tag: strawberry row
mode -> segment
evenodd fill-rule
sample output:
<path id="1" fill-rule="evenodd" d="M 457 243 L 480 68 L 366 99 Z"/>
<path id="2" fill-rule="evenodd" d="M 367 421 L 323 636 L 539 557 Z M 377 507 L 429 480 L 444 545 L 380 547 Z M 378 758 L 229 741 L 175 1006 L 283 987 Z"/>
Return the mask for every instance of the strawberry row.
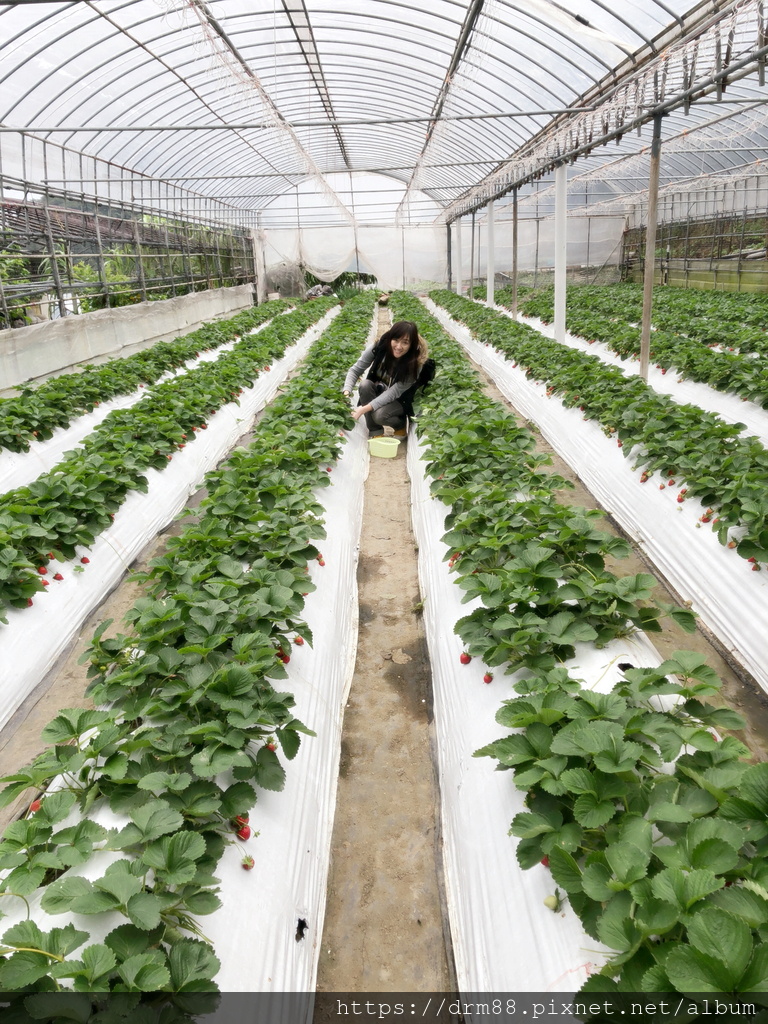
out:
<path id="1" fill-rule="evenodd" d="M 24 386 L 17 397 L 0 399 L 0 450 L 28 451 L 33 439 L 43 440 L 51 437 L 55 429 L 68 426 L 74 418 L 117 396 L 129 394 L 144 385 L 154 383 L 165 373 L 179 368 L 202 351 L 218 347 L 264 323 L 276 315 L 290 308 L 290 304 L 281 300 L 267 303 L 242 312 L 227 320 L 206 324 L 194 332 L 169 342 L 162 342 L 129 357 L 113 360 L 101 366 L 89 366 L 78 372 L 60 375 L 37 386 Z"/>
<path id="2" fill-rule="evenodd" d="M 30 605 L 34 594 L 43 591 L 49 582 L 49 562 L 73 559 L 78 545 L 88 547 L 102 530 L 110 525 L 115 513 L 131 490 L 146 491 L 145 471 L 150 467 L 161 471 L 177 452 L 194 439 L 198 429 L 207 429 L 207 419 L 223 406 L 237 399 L 238 392 L 276 359 L 333 305 L 336 300 L 319 300 L 278 318 L 260 333 L 244 336 L 230 352 L 179 377 L 155 386 L 137 406 L 111 412 L 77 450 L 68 453 L 59 465 L 27 486 L 0 496 L 0 602 L 19 609 Z"/>
<path id="3" fill-rule="evenodd" d="M 597 420 L 608 436 L 614 436 L 625 457 L 634 452 L 637 464 L 645 466 L 640 480 L 643 484 L 659 470 L 663 487 L 674 486 L 677 480 L 685 482 L 677 502 L 696 496 L 707 509 L 701 522 L 712 523 L 722 544 L 737 548 L 739 554 L 753 563 L 768 562 L 768 502 L 764 499 L 768 478 L 768 452 L 755 438 L 741 437 L 742 424 L 730 425 L 715 415 L 691 405 L 682 406 L 649 388 L 638 376 L 626 377 L 617 367 L 607 366 L 597 358 L 557 343 L 499 313 L 448 292 L 433 292 L 433 300 L 470 328 L 481 341 L 494 347 L 525 369 L 527 376 L 547 383 L 549 395 L 560 395 L 565 406 L 579 406 L 586 418 Z M 733 532 L 737 527 L 742 539 L 735 541 Z"/>
<path id="4" fill-rule="evenodd" d="M 763 355 L 768 354 L 768 340 L 764 328 L 768 308 L 764 296 L 693 290 L 666 287 L 654 289 L 653 324 L 656 329 L 694 340 L 709 346 L 721 346 L 728 351 L 738 350 L 742 355 L 752 353 Z M 570 287 L 567 295 L 568 308 L 583 314 L 595 313 L 636 325 L 642 320 L 642 286 L 623 284 L 621 285 Z M 538 316 L 549 321 L 553 319 L 552 291 L 548 289 L 526 298 L 522 308 L 525 315 Z M 512 294 L 507 288 L 501 292 L 501 301 L 508 305 Z"/>
<path id="5" fill-rule="evenodd" d="M 558 500 L 558 492 L 570 486 L 562 477 L 544 470 L 551 458 L 535 452 L 535 437 L 482 392 L 482 385 L 458 346 L 416 298 L 396 294 L 393 315 L 418 321 L 420 330 L 439 357 L 440 374 L 420 402 L 419 431 L 428 434 L 430 455 L 427 470 L 433 478 L 432 493 L 452 508 L 445 541 L 451 548 L 451 566 L 457 573 L 467 602 L 479 597 L 484 605 L 457 623 L 456 632 L 464 640 L 469 657 L 480 656 L 486 664 L 550 668 L 573 654 L 574 645 L 588 640 L 603 645 L 635 628 L 659 632 L 662 613 L 670 614 L 688 631 L 695 629 L 692 613 L 652 602 L 653 577 L 643 574 L 621 577 L 608 570 L 605 561 L 628 556 L 628 543 L 594 527 L 602 512 L 567 505 Z"/>
<path id="6" fill-rule="evenodd" d="M 768 766 L 749 767 L 747 748 L 732 736 L 719 742 L 713 728 L 742 729 L 743 719 L 727 708 L 714 708 L 702 699 L 717 695 L 721 682 L 701 655 L 682 650 L 653 670 L 623 666 L 622 676 L 609 694 L 585 689 L 567 672 L 572 646 L 511 658 L 508 670 L 532 669 L 513 684 L 518 696 L 505 700 L 496 720 L 513 732 L 475 752 L 496 759 L 501 770 L 511 770 L 525 806 L 511 824 L 521 868 L 548 867 L 590 936 L 618 952 L 583 991 L 617 991 L 617 985 L 635 991 L 760 991 L 768 979 L 768 964 L 760 930 L 768 921 L 768 833 L 762 812 Z M 554 505 L 551 491 L 563 482 L 540 472 L 541 461 L 531 459 L 534 439 L 498 410 L 488 419 L 489 400 L 480 394 L 477 380 L 431 317 L 394 295 L 396 315 L 415 317 L 438 358 L 441 373 L 421 403 L 418 433 L 426 438 L 433 493 L 451 506 L 446 555 L 468 597 L 479 595 L 485 606 L 458 622 L 455 630 L 468 642 L 464 664 L 478 653 L 490 668 L 510 630 L 554 633 L 550 613 L 583 616 L 585 595 L 570 584 L 588 565 L 598 592 L 608 583 L 620 595 L 628 578 L 618 579 L 598 564 L 604 552 L 598 532 L 587 538 L 573 534 L 585 512 L 564 506 L 560 533 L 547 532 L 530 514 L 528 506 Z M 731 958 L 711 936 L 726 929 L 739 940 L 739 957 Z M 536 587 L 535 576 L 553 555 L 560 564 Z M 604 644 L 599 628 L 572 637 Z M 560 911 L 561 893 L 546 898 L 548 909 Z M 478 589 L 472 577 L 498 581 Z M 505 436 L 517 443 L 496 453 Z M 484 623 L 485 637 L 466 625 Z M 559 610 L 551 606 L 559 596 L 566 601 Z M 622 607 L 625 626 L 634 620 Z M 557 552 L 564 540 L 574 546 Z"/>
<path id="7" fill-rule="evenodd" d="M 7 869 L 0 891 L 28 898 L 33 914 L 4 932 L 0 990 L 27 993 L 72 984 L 76 991 L 151 991 L 196 992 L 214 990 L 219 961 L 195 920 L 220 908 L 215 868 L 229 845 L 250 839 L 249 813 L 259 789 L 281 791 L 286 780 L 277 745 L 289 761 L 297 755 L 302 733 L 313 735 L 292 713 L 293 695 L 275 690 L 270 680 L 285 678 L 292 644 L 312 643 L 312 634 L 302 617 L 305 596 L 314 588 L 307 575 L 310 559 L 323 560 L 313 542 L 325 535 L 316 489 L 330 483 L 325 467 L 336 459 L 351 421 L 338 376 L 359 351 L 368 331 L 373 300 L 367 294 L 351 301 L 314 346 L 303 370 L 267 410 L 249 447 L 236 449 L 225 464 L 205 478 L 207 494 L 192 520 L 142 578 L 147 590 L 127 616 L 131 633 L 106 639 L 101 626 L 89 648 L 89 696 L 109 711 L 64 710 L 47 726 L 43 737 L 53 745 L 27 768 L 9 777 L 0 801 L 6 805 L 22 790 L 60 780 L 64 787 L 34 802 L 27 817 L 7 827 L 0 848 L 0 867 Z M 115 923 L 102 942 L 94 942 L 69 959 L 90 937 L 74 925 L 42 931 L 48 915 L 96 915 L 99 932 Z M 121 856 L 95 880 L 71 874 L 100 850 L 115 851 Z M 255 858 L 244 852 L 241 866 L 251 870 Z M 54 830 L 67 817 L 68 827 Z"/>
<path id="8" fill-rule="evenodd" d="M 670 370 L 682 378 L 706 384 L 718 391 L 732 393 L 768 409 L 768 371 L 762 360 L 745 355 L 714 351 L 699 341 L 672 330 L 656 329 L 651 336 L 651 358 L 664 373 Z M 640 327 L 623 319 L 617 311 L 596 309 L 591 295 L 582 295 L 582 289 L 573 288 L 568 292 L 568 331 L 590 341 L 600 341 L 622 358 L 640 358 Z M 549 293 L 540 293 L 522 304 L 525 315 L 538 315 L 546 324 L 553 320 L 553 306 Z M 768 340 L 764 347 L 768 353 Z"/>

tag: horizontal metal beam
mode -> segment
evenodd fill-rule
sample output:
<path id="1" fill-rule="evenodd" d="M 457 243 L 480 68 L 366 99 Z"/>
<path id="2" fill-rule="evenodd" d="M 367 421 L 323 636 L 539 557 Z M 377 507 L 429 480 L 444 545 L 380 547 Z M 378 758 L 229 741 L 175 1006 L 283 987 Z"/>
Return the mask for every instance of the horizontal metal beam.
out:
<path id="1" fill-rule="evenodd" d="M 18 132 L 41 133 L 66 132 L 144 132 L 167 131 L 207 131 L 265 129 L 271 129 L 274 124 L 259 122 L 248 122 L 205 125 L 196 124 L 186 125 L 117 125 L 95 126 L 86 125 L 42 126 L 16 126 L 0 125 L 0 132 Z M 438 118 L 443 121 L 484 120 L 491 119 L 518 118 L 594 112 L 595 107 L 568 107 L 557 109 L 507 112 L 480 114 L 452 115 Z M 436 119 L 429 116 L 404 118 L 385 118 L 369 120 L 336 121 L 339 127 L 424 123 L 428 123 Z M 330 128 L 327 121 L 295 121 L 285 124 L 291 128 Z"/>
<path id="2" fill-rule="evenodd" d="M 717 90 L 726 79 L 730 84 L 741 79 L 754 72 L 768 55 L 768 44 L 756 49 L 747 56 L 708 76 L 694 85 L 659 103 L 645 108 L 644 112 L 628 119 L 618 127 L 595 136 L 592 140 L 575 147 L 561 151 L 557 157 L 539 157 L 540 165 L 531 171 L 494 189 L 492 194 L 462 204 L 461 210 L 445 217 L 447 223 L 451 223 L 458 217 L 466 215 L 485 206 L 490 199 L 497 199 L 509 193 L 512 189 L 530 183 L 562 163 L 572 163 L 579 157 L 588 155 L 596 148 L 625 135 L 653 121 L 656 116 L 664 116 L 693 103 L 714 102 L 730 104 L 732 100 L 705 101 L 704 97 Z M 755 97 L 745 98 L 739 102 L 754 103 Z M 480 181 L 469 193 L 484 186 Z M 529 159 L 536 159 L 535 152 L 530 154 Z M 599 110 L 598 104 L 590 112 Z M 580 108 L 573 112 L 583 112 Z M 462 203 L 460 198 L 455 203 Z"/>

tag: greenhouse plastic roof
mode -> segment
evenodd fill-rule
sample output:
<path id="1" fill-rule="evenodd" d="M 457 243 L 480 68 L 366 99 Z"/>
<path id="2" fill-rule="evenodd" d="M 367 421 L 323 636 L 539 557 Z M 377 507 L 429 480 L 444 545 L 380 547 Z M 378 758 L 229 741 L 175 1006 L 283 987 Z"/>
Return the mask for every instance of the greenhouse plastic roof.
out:
<path id="1" fill-rule="evenodd" d="M 615 83 L 617 75 L 640 65 L 705 17 L 734 6 L 707 2 L 692 7 L 687 0 L 572 0 L 568 5 L 549 0 L 356 0 L 92 0 L 69 2 L 0 5 L 0 125 L 15 127 L 122 167 L 122 177 L 147 176 L 183 188 L 190 197 L 207 197 L 245 223 L 283 224 L 354 221 L 430 220 L 546 128 L 557 113 Z M 579 174 L 648 145 L 648 128 L 609 151 L 600 149 L 570 170 Z M 687 118 L 681 111 L 665 120 L 665 134 L 677 135 L 723 112 L 694 104 Z M 738 112 L 747 97 L 763 98 L 755 74 L 732 87 L 721 105 Z M 753 160 L 764 150 L 762 123 L 754 131 L 754 151 L 714 156 L 713 170 Z M 680 150 L 672 175 L 711 169 Z M 31 167 L 26 172 L 57 183 L 55 170 Z"/>

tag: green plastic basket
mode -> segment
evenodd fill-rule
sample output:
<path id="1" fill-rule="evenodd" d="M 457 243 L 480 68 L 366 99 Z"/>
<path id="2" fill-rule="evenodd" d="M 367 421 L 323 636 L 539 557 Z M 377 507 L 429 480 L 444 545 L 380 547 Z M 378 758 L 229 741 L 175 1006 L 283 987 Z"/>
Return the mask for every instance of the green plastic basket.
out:
<path id="1" fill-rule="evenodd" d="M 398 447 L 400 443 L 400 439 L 387 436 L 378 436 L 369 438 L 369 449 L 371 455 L 382 458 L 394 458 L 397 454 Z"/>

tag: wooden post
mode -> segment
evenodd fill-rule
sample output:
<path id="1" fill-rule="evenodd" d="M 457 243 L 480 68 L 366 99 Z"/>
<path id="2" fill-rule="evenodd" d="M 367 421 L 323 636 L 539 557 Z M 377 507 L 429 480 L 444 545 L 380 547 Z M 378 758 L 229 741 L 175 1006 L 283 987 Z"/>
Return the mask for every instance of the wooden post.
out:
<path id="1" fill-rule="evenodd" d="M 512 246 L 513 250 L 512 257 L 512 315 L 515 320 L 517 319 L 518 287 L 518 189 L 516 185 L 513 190 L 513 229 Z"/>
<path id="2" fill-rule="evenodd" d="M 650 337 L 655 261 L 655 257 L 661 139 L 661 115 L 655 115 L 653 125 L 653 136 L 650 167 L 645 252 L 643 304 L 640 355 L 640 375 L 647 383 L 650 357 Z"/>
<path id="3" fill-rule="evenodd" d="M 456 230 L 456 291 L 457 295 L 461 296 L 463 292 L 463 254 L 461 224 L 461 216 L 455 220 Z"/>
<path id="4" fill-rule="evenodd" d="M 494 201 L 490 200 L 487 206 L 488 229 L 487 232 L 487 270 L 486 293 L 486 300 L 489 305 L 494 305 L 495 297 L 495 271 L 494 230 Z"/>
<path id="5" fill-rule="evenodd" d="M 446 228 L 447 261 L 447 284 L 448 290 L 452 290 L 452 252 L 451 225 L 447 223 Z"/>
<path id="6" fill-rule="evenodd" d="M 566 311 L 566 250 L 567 244 L 566 225 L 567 203 L 567 167 L 563 162 L 555 168 L 555 243 L 554 266 L 554 339 L 561 343 L 565 343 Z"/>
<path id="7" fill-rule="evenodd" d="M 474 210 L 472 212 L 471 235 L 470 258 L 470 269 L 469 292 L 468 297 L 472 300 L 474 300 L 473 292 L 474 280 L 474 262 L 475 222 L 476 214 Z"/>

